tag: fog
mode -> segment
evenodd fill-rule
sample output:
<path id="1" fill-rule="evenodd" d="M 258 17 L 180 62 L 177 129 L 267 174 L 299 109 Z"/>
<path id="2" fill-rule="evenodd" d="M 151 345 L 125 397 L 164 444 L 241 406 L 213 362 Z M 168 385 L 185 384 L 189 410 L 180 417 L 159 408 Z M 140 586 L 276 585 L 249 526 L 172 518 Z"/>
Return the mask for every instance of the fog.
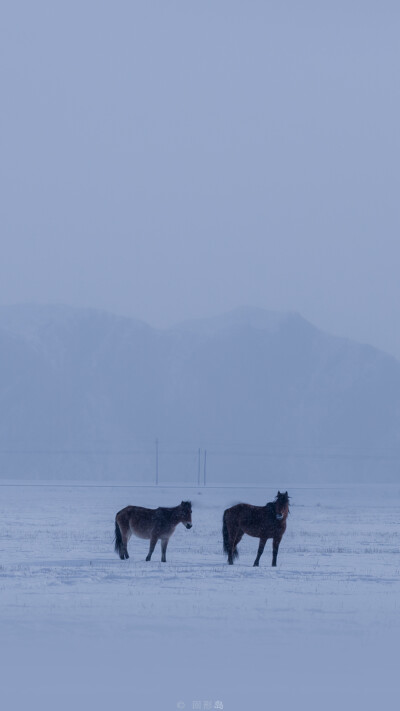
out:
<path id="1" fill-rule="evenodd" d="M 129 707 L 152 711 L 174 708 L 252 710 L 286 704 L 299 710 L 395 707 L 399 688 L 394 666 L 399 628 L 399 433 L 400 429 L 399 228 L 399 3 L 390 1 L 197 1 L 16 0 L 2 4 L 0 15 L 0 241 L 0 660 L 3 708 L 45 710 Z M 146 563 L 147 541 L 132 539 L 129 560 L 118 560 L 113 545 L 116 512 L 129 504 L 158 508 L 190 499 L 193 505 L 193 529 L 177 526 L 164 563 L 157 554 Z M 241 500 L 253 504 L 264 524 L 278 490 L 290 492 L 290 515 L 276 566 L 271 567 L 271 539 L 259 567 L 253 567 L 257 538 L 245 534 L 234 566 L 222 555 L 222 511 Z"/>
<path id="2" fill-rule="evenodd" d="M 400 361 L 374 348 L 324 333 L 296 314 L 255 309 L 237 309 L 219 318 L 188 321 L 172 329 L 156 330 L 142 322 L 97 310 L 60 307 L 0 307 L 0 479 L 128 481 L 137 484 L 184 482 L 188 485 L 271 482 L 285 489 L 292 483 L 386 482 L 399 480 Z"/>
<path id="3" fill-rule="evenodd" d="M 143 319 L 155 326 L 168 326 L 188 317 L 211 316 L 244 304 L 270 309 L 297 311 L 322 329 L 369 343 L 400 357 L 399 304 L 399 96 L 397 74 L 400 58 L 398 38 L 399 4 L 392 2 L 281 3 L 263 2 L 118 2 L 23 2 L 7 3 L 1 11 L 1 226 L 0 303 L 61 303 L 102 308 Z"/>

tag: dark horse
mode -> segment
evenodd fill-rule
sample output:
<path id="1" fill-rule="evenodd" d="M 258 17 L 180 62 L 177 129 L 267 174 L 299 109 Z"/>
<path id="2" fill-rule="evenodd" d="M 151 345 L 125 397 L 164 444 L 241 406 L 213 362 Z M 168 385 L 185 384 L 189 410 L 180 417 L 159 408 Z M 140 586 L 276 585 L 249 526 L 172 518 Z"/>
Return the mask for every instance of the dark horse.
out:
<path id="1" fill-rule="evenodd" d="M 274 502 L 270 502 L 263 506 L 257 506 L 241 503 L 225 510 L 223 517 L 223 548 L 228 557 L 228 563 L 232 564 L 238 556 L 237 546 L 245 533 L 249 535 L 260 539 L 259 546 L 254 566 L 258 566 L 268 537 L 273 539 L 273 549 L 272 566 L 276 566 L 279 545 L 286 528 L 286 521 L 289 511 L 289 497 L 287 491 L 282 494 L 279 490 Z"/>
<path id="2" fill-rule="evenodd" d="M 166 562 L 166 552 L 169 539 L 179 523 L 183 523 L 189 530 L 192 526 L 192 509 L 190 501 L 182 501 L 180 505 L 171 508 L 161 507 L 154 509 L 150 509 L 137 506 L 127 506 L 116 514 L 115 523 L 115 550 L 122 560 L 129 558 L 127 545 L 132 533 L 141 539 L 150 539 L 150 546 L 146 561 L 150 561 L 157 542 L 161 538 L 162 562 Z"/>

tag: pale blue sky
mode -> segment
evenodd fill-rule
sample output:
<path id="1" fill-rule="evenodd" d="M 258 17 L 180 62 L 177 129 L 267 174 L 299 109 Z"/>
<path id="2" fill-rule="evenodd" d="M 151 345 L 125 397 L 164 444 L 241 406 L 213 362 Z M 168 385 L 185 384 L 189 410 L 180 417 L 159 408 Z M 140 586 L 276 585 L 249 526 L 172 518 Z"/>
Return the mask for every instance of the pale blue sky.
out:
<path id="1" fill-rule="evenodd" d="M 399 128 L 400 5 L 396 2 L 246 2 L 100 1 L 17 1 L 2 4 L 0 20 L 1 127 L 1 222 L 0 303 L 55 302 L 101 307 L 142 318 L 155 325 L 166 325 L 184 318 L 216 314 L 242 304 L 297 311 L 326 330 L 380 346 L 400 357 L 399 200 Z"/>

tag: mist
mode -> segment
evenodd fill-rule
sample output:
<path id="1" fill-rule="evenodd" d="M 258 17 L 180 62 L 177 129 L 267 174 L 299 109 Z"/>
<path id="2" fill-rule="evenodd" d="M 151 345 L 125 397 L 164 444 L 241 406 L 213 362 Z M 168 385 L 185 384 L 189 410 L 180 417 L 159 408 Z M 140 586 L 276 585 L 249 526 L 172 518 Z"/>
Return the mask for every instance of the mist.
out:
<path id="1" fill-rule="evenodd" d="M 297 710 L 395 707 L 398 697 L 395 651 L 399 634 L 400 387 L 399 246 L 400 5 L 392 0 L 273 2 L 269 0 L 180 2 L 18 0 L 2 4 L 0 15 L 1 156 L 0 167 L 0 605 L 2 697 L 12 711 L 130 707 L 151 711 L 173 709 L 256 710 L 285 703 Z M 180 501 L 192 501 L 193 528 L 176 527 L 163 563 L 158 542 L 151 561 L 146 559 L 149 541 L 132 536 L 124 561 L 115 554 L 116 513 L 128 505 L 154 509 L 177 507 Z M 247 503 L 248 529 L 223 533 L 231 565 L 223 551 L 222 523 L 224 511 L 238 502 Z M 257 567 L 252 562 L 266 530 L 274 532 Z M 279 491 L 289 493 L 284 522 L 275 509 Z"/>
<path id="2" fill-rule="evenodd" d="M 321 329 L 364 342 L 400 356 L 397 306 L 400 296 L 398 275 L 399 189 L 399 98 L 396 69 L 400 61 L 397 29 L 400 11 L 397 3 L 341 2 L 329 6 L 318 3 L 223 2 L 187 6 L 180 2 L 119 3 L 117 10 L 105 1 L 59 5 L 49 2 L 7 4 L 2 11 L 1 36 L 2 134 L 0 303 L 56 303 L 94 307 L 145 320 L 153 326 L 169 326 L 184 319 L 216 315 L 245 304 L 271 310 L 297 311 Z"/>

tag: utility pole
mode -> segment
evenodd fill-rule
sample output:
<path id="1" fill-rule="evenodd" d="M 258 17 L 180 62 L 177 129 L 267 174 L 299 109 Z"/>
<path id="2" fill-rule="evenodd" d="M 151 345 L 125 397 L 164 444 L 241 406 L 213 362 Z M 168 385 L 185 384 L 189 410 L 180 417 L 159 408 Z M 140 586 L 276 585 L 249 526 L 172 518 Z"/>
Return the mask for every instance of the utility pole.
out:
<path id="1" fill-rule="evenodd" d="M 205 448 L 204 453 L 204 488 L 206 485 L 206 469 L 207 455 L 207 451 Z"/>
<path id="2" fill-rule="evenodd" d="M 198 452 L 198 466 L 197 479 L 197 483 L 199 487 L 200 485 L 200 479 L 201 461 L 201 451 L 199 447 Z"/>
<path id="3" fill-rule="evenodd" d="M 158 437 L 155 442 L 156 452 L 156 478 L 155 482 L 158 487 L 159 479 L 159 456 Z"/>

